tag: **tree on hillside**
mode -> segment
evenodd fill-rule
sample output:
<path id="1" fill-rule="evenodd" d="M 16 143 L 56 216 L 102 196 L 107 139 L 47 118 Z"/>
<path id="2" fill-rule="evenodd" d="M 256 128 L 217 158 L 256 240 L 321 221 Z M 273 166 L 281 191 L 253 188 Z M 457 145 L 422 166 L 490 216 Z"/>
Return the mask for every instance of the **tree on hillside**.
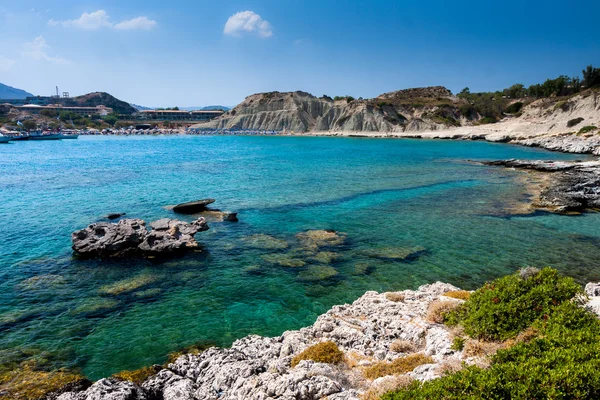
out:
<path id="1" fill-rule="evenodd" d="M 519 83 L 520 84 L 515 84 L 504 90 L 504 94 L 505 96 L 509 96 L 511 98 L 521 98 L 525 97 L 526 93 L 525 87 L 524 85 Z"/>
<path id="2" fill-rule="evenodd" d="M 31 120 L 27 120 L 23 122 L 23 125 L 24 129 L 28 130 L 32 130 L 37 128 L 37 124 L 35 121 Z"/>
<path id="3" fill-rule="evenodd" d="M 105 122 L 112 126 L 118 121 L 118 116 L 114 114 L 110 114 L 102 118 L 104 121 Z"/>
<path id="4" fill-rule="evenodd" d="M 583 84 L 588 88 L 593 86 L 600 85 L 600 68 L 595 68 L 591 65 L 589 65 L 582 71 L 583 73 Z"/>

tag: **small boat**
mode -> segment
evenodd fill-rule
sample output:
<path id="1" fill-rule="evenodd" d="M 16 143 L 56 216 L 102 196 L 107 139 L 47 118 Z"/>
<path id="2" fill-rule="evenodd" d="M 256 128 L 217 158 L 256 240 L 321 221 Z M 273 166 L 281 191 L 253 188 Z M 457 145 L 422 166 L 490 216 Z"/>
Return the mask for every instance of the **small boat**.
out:
<path id="1" fill-rule="evenodd" d="M 77 139 L 79 135 L 77 134 L 68 134 L 62 133 L 60 139 Z"/>
<path id="2" fill-rule="evenodd" d="M 11 137 L 2 135 L 0 133 L 0 143 L 9 143 L 11 139 Z"/>
<path id="3" fill-rule="evenodd" d="M 27 140 L 59 140 L 62 138 L 62 134 L 58 133 L 45 133 L 38 131 L 37 132 L 33 132 L 29 134 L 29 139 Z"/>
<path id="4" fill-rule="evenodd" d="M 28 134 L 20 134 L 18 135 L 10 136 L 10 140 L 13 141 L 25 141 L 30 139 L 28 138 L 30 138 Z"/>

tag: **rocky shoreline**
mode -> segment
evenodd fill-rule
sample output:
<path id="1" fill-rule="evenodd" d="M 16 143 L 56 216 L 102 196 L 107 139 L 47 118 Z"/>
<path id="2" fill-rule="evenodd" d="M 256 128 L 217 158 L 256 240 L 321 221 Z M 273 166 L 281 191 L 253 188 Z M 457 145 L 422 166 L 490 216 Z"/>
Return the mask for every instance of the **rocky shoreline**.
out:
<path id="1" fill-rule="evenodd" d="M 533 207 L 539 209 L 562 213 L 579 212 L 600 209 L 600 161 L 536 161 L 509 159 L 496 161 L 485 162 L 481 164 L 492 166 L 500 166 L 514 169 L 531 171 L 535 173 L 545 174 L 547 177 L 538 195 L 538 199 L 534 201 Z"/>
<path id="2" fill-rule="evenodd" d="M 418 289 L 384 293 L 368 292 L 351 304 L 335 306 L 319 317 L 313 325 L 296 331 L 287 331 L 278 337 L 268 338 L 252 335 L 238 340 L 229 348 L 211 348 L 199 354 L 184 354 L 165 367 L 155 366 L 154 373 L 139 384 L 114 378 L 101 379 L 87 388 L 66 389 L 46 397 L 61 400 L 149 400 L 160 399 L 164 400 L 305 399 L 355 400 L 373 398 L 391 389 L 402 386 L 413 380 L 431 380 L 468 365 L 486 366 L 490 355 L 502 347 L 502 343 L 466 342 L 460 351 L 452 342 L 460 333 L 445 325 L 438 319 L 440 310 L 446 310 L 460 304 L 468 293 L 446 283 L 437 282 Z M 343 354 L 343 361 L 336 363 L 317 362 L 305 359 L 297 362 L 298 355 L 315 344 L 333 342 Z M 597 314 L 600 310 L 600 283 L 591 283 L 586 286 L 589 308 Z M 388 374 L 382 368 L 407 359 L 418 360 L 402 374 Z"/>

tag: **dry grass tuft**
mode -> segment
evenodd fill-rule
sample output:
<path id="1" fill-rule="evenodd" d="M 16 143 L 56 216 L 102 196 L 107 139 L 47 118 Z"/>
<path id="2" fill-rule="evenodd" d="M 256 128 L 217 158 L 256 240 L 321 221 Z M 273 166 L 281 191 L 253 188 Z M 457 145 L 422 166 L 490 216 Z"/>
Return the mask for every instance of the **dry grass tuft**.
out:
<path id="1" fill-rule="evenodd" d="M 404 388 L 408 386 L 413 382 L 413 378 L 412 378 L 405 375 L 401 376 L 395 376 L 391 377 L 371 386 L 368 391 L 367 391 L 360 396 L 360 400 L 378 400 L 385 394 L 389 392 L 398 390 Z"/>
<path id="2" fill-rule="evenodd" d="M 350 370 L 359 366 L 361 361 L 365 361 L 372 362 L 374 361 L 374 358 L 370 356 L 366 356 L 355 351 L 348 351 L 350 352 L 346 353 L 344 361 L 346 365 Z"/>
<path id="3" fill-rule="evenodd" d="M 114 378 L 125 381 L 129 381 L 134 383 L 140 385 L 146 380 L 150 377 L 158 373 L 163 368 L 156 365 L 155 366 L 145 367 L 135 370 L 130 371 L 126 370 L 113 375 Z"/>
<path id="4" fill-rule="evenodd" d="M 505 347 L 504 343 L 491 342 L 487 342 L 476 340 L 469 340 L 464 344 L 463 353 L 464 357 L 487 357 L 491 356 L 501 349 Z"/>
<path id="5" fill-rule="evenodd" d="M 517 343 L 525 342 L 529 342 L 539 336 L 539 332 L 536 328 L 530 327 L 527 328 L 519 333 L 515 339 Z"/>
<path id="6" fill-rule="evenodd" d="M 407 353 L 414 352 L 416 349 L 415 345 L 411 342 L 406 340 L 396 340 L 390 344 L 390 350 L 399 353 Z"/>
<path id="7" fill-rule="evenodd" d="M 446 361 L 436 368 L 436 372 L 442 375 L 451 374 L 459 371 L 463 369 L 465 365 L 464 364 L 464 363 L 459 360 L 455 359 L 451 359 L 451 360 Z"/>
<path id="8" fill-rule="evenodd" d="M 432 358 L 423 354 L 415 354 L 395 359 L 391 362 L 384 361 L 378 362 L 363 369 L 363 376 L 368 379 L 373 380 L 383 376 L 401 374 L 409 372 L 420 365 L 433 363 L 434 361 Z"/>
<path id="9" fill-rule="evenodd" d="M 427 314 L 427 319 L 428 321 L 441 324 L 444 323 L 445 315 L 459 306 L 458 302 L 450 301 L 433 301 L 429 306 Z"/>
<path id="10" fill-rule="evenodd" d="M 386 299 L 393 302 L 404 302 L 405 298 L 406 297 L 402 294 L 397 292 L 389 292 L 385 294 Z"/>
<path id="11" fill-rule="evenodd" d="M 457 299 L 464 300 L 468 300 L 471 294 L 469 291 L 461 290 L 457 290 L 459 291 L 450 291 L 443 294 L 444 296 Z"/>
<path id="12" fill-rule="evenodd" d="M 329 341 L 325 342 L 322 342 L 309 347 L 294 357 L 291 362 L 291 368 L 295 367 L 301 360 L 311 360 L 317 362 L 333 364 L 338 364 L 344 360 L 344 355 L 343 353 L 334 342 Z"/>

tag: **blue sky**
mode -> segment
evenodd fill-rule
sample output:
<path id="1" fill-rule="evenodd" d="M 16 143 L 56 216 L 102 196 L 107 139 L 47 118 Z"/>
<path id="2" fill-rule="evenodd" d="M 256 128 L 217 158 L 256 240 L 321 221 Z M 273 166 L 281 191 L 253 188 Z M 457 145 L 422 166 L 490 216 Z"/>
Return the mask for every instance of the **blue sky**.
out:
<path id="1" fill-rule="evenodd" d="M 488 2 L 431 0 L 427 1 L 335 1 L 325 0 L 211 1 L 167 2 L 163 1 L 71 0 L 51 1 L 32 0 L 17 2 L 0 1 L 0 82 L 42 95 L 51 94 L 55 86 L 74 95 L 95 91 L 106 91 L 126 101 L 151 106 L 235 105 L 248 95 L 256 92 L 302 90 L 318 95 L 347 95 L 373 97 L 385 92 L 411 87 L 443 85 L 456 92 L 467 86 L 473 91 L 496 90 L 517 82 L 529 85 L 560 74 L 579 75 L 583 67 L 589 64 L 600 66 L 600 44 L 597 17 L 600 13 L 600 2 L 587 0 L 558 1 Z"/>

